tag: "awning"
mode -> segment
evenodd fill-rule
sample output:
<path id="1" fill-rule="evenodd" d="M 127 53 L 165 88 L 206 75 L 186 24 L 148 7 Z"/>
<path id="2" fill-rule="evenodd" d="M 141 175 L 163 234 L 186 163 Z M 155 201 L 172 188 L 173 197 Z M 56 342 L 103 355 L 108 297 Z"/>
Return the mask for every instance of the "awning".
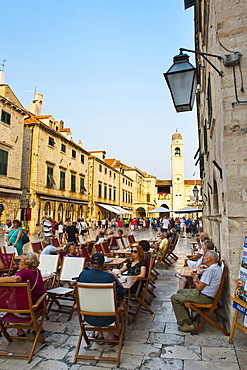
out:
<path id="1" fill-rule="evenodd" d="M 148 213 L 167 213 L 174 212 L 174 211 L 161 206 L 161 207 L 148 211 Z"/>
<path id="2" fill-rule="evenodd" d="M 181 209 L 173 212 L 177 213 L 181 213 L 182 215 L 182 213 L 186 214 L 191 213 L 195 213 L 202 212 L 202 210 L 195 207 L 188 206 L 186 207 Z"/>
<path id="3" fill-rule="evenodd" d="M 128 211 L 123 208 L 118 206 L 114 206 L 114 208 L 115 208 L 121 212 L 123 213 L 121 214 L 132 214 L 132 212 Z"/>
<path id="4" fill-rule="evenodd" d="M 125 213 L 117 209 L 117 207 L 114 207 L 106 204 L 102 204 L 98 203 L 98 207 L 99 206 L 107 210 L 116 214 L 123 214 Z"/>

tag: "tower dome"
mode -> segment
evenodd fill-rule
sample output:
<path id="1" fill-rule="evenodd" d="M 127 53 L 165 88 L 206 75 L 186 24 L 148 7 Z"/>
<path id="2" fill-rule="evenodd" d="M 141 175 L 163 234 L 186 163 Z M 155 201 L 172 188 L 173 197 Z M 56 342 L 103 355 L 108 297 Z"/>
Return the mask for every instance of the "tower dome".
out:
<path id="1" fill-rule="evenodd" d="M 182 140 L 182 135 L 179 133 L 177 132 L 172 135 L 172 140 L 178 140 L 176 139 Z"/>

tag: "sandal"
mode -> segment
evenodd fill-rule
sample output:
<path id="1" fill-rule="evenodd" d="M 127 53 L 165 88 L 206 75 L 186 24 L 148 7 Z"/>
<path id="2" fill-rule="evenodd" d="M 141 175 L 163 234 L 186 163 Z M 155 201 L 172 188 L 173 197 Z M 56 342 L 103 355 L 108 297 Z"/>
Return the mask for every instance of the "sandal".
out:
<path id="1" fill-rule="evenodd" d="M 110 347 L 114 347 L 118 345 L 120 343 L 109 342 L 108 345 Z M 119 337 L 118 336 L 114 334 L 114 340 L 119 340 Z"/>
<path id="2" fill-rule="evenodd" d="M 104 340 L 105 339 L 102 335 L 102 337 L 98 337 L 98 336 L 99 335 L 95 336 L 95 339 L 99 340 L 99 341 L 96 342 L 97 344 L 102 345 L 105 343 L 101 341 L 100 340 Z"/>

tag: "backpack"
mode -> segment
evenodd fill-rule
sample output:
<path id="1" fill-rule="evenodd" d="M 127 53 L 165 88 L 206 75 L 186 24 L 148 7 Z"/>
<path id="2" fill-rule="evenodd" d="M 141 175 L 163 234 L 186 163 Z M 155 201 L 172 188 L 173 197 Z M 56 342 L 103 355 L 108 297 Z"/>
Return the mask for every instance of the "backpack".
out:
<path id="1" fill-rule="evenodd" d="M 22 232 L 22 238 L 21 236 L 22 245 L 23 245 L 29 242 L 30 240 L 27 234 L 28 234 L 28 231 L 25 229 L 23 229 Z"/>

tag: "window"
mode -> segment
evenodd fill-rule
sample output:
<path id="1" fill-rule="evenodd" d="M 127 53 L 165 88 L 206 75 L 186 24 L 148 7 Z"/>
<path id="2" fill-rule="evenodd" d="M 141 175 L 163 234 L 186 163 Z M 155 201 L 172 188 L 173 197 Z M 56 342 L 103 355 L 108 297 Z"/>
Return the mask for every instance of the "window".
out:
<path id="1" fill-rule="evenodd" d="M 7 168 L 8 156 L 8 152 L 0 149 L 0 175 L 2 175 L 6 176 L 7 174 Z"/>
<path id="2" fill-rule="evenodd" d="M 113 188 L 109 187 L 109 200 L 111 200 L 112 196 L 112 189 Z"/>
<path id="3" fill-rule="evenodd" d="M 65 189 L 65 172 L 64 171 L 60 171 L 60 189 L 63 190 Z"/>
<path id="4" fill-rule="evenodd" d="M 73 148 L 72 151 L 72 158 L 76 158 L 76 152 Z"/>
<path id="5" fill-rule="evenodd" d="M 54 138 L 53 138 L 49 136 L 48 141 L 48 145 L 54 147 L 55 143 Z"/>
<path id="6" fill-rule="evenodd" d="M 116 174 L 115 172 L 113 177 L 114 177 L 115 180 L 116 176 Z"/>
<path id="7" fill-rule="evenodd" d="M 99 183 L 98 186 L 98 195 L 100 199 L 102 196 L 102 184 Z"/>
<path id="8" fill-rule="evenodd" d="M 125 200 L 127 203 L 128 199 L 128 193 L 126 191 L 125 196 Z"/>
<path id="9" fill-rule="evenodd" d="M 124 184 L 125 180 L 123 177 L 123 182 Z"/>
<path id="10" fill-rule="evenodd" d="M 105 174 L 107 174 L 107 168 L 105 168 Z"/>
<path id="11" fill-rule="evenodd" d="M 1 121 L 9 125 L 10 125 L 10 123 L 11 115 L 3 110 L 2 109 L 1 120 Z"/>
<path id="12" fill-rule="evenodd" d="M 110 169 L 109 174 L 110 178 L 112 175 L 112 171 Z"/>
<path id="13" fill-rule="evenodd" d="M 149 202 L 150 202 L 150 194 L 146 194 L 146 201 Z"/>
<path id="14" fill-rule="evenodd" d="M 100 163 L 99 167 L 99 171 L 102 172 L 102 165 Z"/>
<path id="15" fill-rule="evenodd" d="M 125 193 L 126 192 L 122 191 L 122 200 L 124 203 L 125 199 Z"/>
<path id="16" fill-rule="evenodd" d="M 107 187 L 108 186 L 104 185 L 104 198 L 107 199 Z"/>
<path id="17" fill-rule="evenodd" d="M 85 181 L 84 177 L 80 177 L 80 193 L 85 194 L 83 193 L 87 190 L 86 189 L 84 185 L 84 181 Z"/>
<path id="18" fill-rule="evenodd" d="M 76 175 L 72 174 L 71 175 L 71 192 L 76 192 Z"/>
<path id="19" fill-rule="evenodd" d="M 66 145 L 62 143 L 61 146 L 61 151 L 65 153 L 66 153 Z"/>
<path id="20" fill-rule="evenodd" d="M 49 166 L 47 166 L 47 174 L 46 185 L 49 187 L 53 187 L 51 186 L 55 185 L 55 181 L 53 177 L 53 167 Z"/>
<path id="21" fill-rule="evenodd" d="M 84 163 L 85 157 L 84 159 L 84 155 L 81 154 L 81 162 Z"/>
<path id="22" fill-rule="evenodd" d="M 116 201 L 116 189 L 114 187 L 113 192 L 113 200 Z"/>

